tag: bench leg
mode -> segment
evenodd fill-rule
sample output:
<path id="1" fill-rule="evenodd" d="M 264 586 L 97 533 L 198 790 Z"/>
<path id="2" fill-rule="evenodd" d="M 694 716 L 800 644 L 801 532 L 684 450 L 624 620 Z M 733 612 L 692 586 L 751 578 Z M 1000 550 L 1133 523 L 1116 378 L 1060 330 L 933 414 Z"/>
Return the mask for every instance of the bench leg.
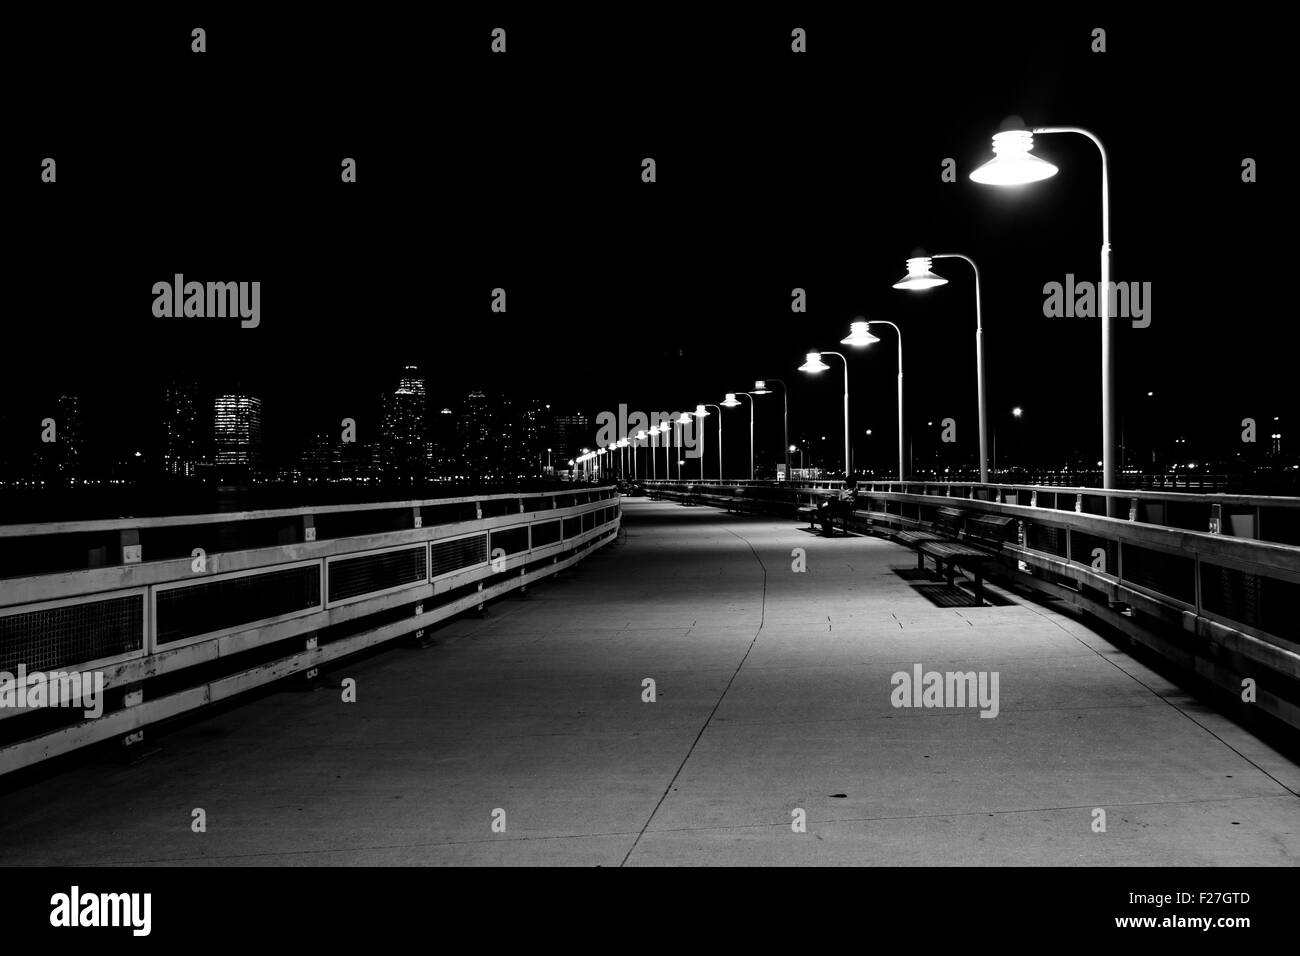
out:
<path id="1" fill-rule="evenodd" d="M 917 567 L 919 572 L 924 572 L 925 568 L 924 563 L 924 553 L 918 549 L 917 553 L 918 563 Z"/>
<path id="2" fill-rule="evenodd" d="M 973 572 L 974 576 L 974 592 L 977 604 L 983 606 L 983 588 L 982 573 L 977 570 Z"/>
<path id="3" fill-rule="evenodd" d="M 955 577 L 955 561 L 950 559 L 947 564 L 946 582 L 949 586 L 953 586 Z"/>

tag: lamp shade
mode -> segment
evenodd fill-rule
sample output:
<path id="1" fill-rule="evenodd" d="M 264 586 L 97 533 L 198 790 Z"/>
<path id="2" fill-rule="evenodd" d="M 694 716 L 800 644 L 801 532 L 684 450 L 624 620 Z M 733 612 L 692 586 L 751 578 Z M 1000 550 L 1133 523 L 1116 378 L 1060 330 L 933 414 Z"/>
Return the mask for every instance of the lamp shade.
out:
<path id="1" fill-rule="evenodd" d="M 646 431 L 642 430 L 635 435 L 636 440 L 644 441 L 647 437 Z"/>
<path id="2" fill-rule="evenodd" d="M 690 424 L 692 422 L 692 418 L 690 414 L 685 412 L 682 412 L 677 420 L 677 424 L 684 425 Z"/>
<path id="3" fill-rule="evenodd" d="M 770 394 L 771 390 L 767 388 L 765 380 L 756 380 L 751 393 L 758 395 L 763 395 Z"/>
<path id="4" fill-rule="evenodd" d="M 724 399 L 720 404 L 725 407 L 735 407 L 741 404 L 734 393 L 727 393 Z"/>
<path id="5" fill-rule="evenodd" d="M 906 260 L 907 275 L 893 286 L 894 289 L 919 291 L 936 287 L 947 283 L 947 280 L 934 274 L 931 270 L 932 262 L 931 257 L 914 257 Z"/>
<path id="6" fill-rule="evenodd" d="M 988 185 L 1005 186 L 1021 185 L 1046 179 L 1056 174 L 1058 170 L 1056 166 L 1032 155 L 1033 135 L 1029 130 L 1014 130 L 997 133 L 992 138 L 994 157 L 970 173 L 970 178 L 975 182 Z"/>
<path id="7" fill-rule="evenodd" d="M 697 404 L 694 414 L 696 418 L 701 418 L 708 417 L 710 413 L 707 410 L 704 404 Z"/>
<path id="8" fill-rule="evenodd" d="M 811 373 L 818 373 L 829 369 L 829 366 L 822 362 L 819 351 L 811 351 L 806 354 L 806 360 L 804 364 L 799 367 L 799 371 Z"/>
<path id="9" fill-rule="evenodd" d="M 881 341 L 869 331 L 869 323 L 864 320 L 851 322 L 849 335 L 841 340 L 841 344 L 860 347 L 869 345 Z"/>

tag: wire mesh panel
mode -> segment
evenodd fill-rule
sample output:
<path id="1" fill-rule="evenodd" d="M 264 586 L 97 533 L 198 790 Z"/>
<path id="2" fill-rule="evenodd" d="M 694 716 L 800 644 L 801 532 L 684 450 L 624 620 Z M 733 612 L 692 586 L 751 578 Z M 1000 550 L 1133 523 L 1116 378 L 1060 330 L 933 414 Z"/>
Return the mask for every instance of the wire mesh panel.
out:
<path id="1" fill-rule="evenodd" d="M 561 535 L 561 524 L 559 520 L 534 524 L 532 528 L 532 544 L 534 548 L 559 542 Z"/>
<path id="2" fill-rule="evenodd" d="M 1195 604 L 1195 559 L 1135 546 L 1126 542 L 1123 546 L 1123 578 L 1126 582 L 1136 584 L 1154 592 L 1172 597 L 1187 604 Z"/>
<path id="3" fill-rule="evenodd" d="M 331 561 L 327 568 L 329 601 L 334 602 L 426 580 L 426 548 L 421 545 L 411 548 Z"/>
<path id="4" fill-rule="evenodd" d="M 157 644 L 162 645 L 187 638 L 249 624 L 320 606 L 320 580 L 319 565 L 313 565 L 159 590 L 156 595 L 157 619 Z"/>
<path id="5" fill-rule="evenodd" d="M 491 532 L 491 550 L 495 553 L 499 549 L 504 554 L 509 555 L 528 550 L 529 544 L 527 527 L 508 529 Z"/>
<path id="6" fill-rule="evenodd" d="M 437 541 L 432 543 L 430 549 L 430 565 L 432 577 L 436 577 L 466 568 L 482 564 L 487 561 L 487 536 L 481 534 L 470 537 L 447 541 Z"/>
<path id="7" fill-rule="evenodd" d="M 1065 557 L 1066 533 L 1064 529 L 1033 523 L 1028 523 L 1025 528 L 1026 546 L 1030 549 Z"/>
<path id="8" fill-rule="evenodd" d="M 1252 627 L 1293 643 L 1300 643 L 1300 619 L 1294 611 L 1300 604 L 1300 584 L 1206 563 L 1201 564 L 1201 601 L 1203 609 L 1224 619 Z"/>
<path id="9" fill-rule="evenodd" d="M 1118 542 L 1117 542 L 1076 530 L 1070 536 L 1071 560 L 1077 563 L 1090 566 L 1104 573 L 1116 574 L 1118 570 Z"/>
<path id="10" fill-rule="evenodd" d="M 1202 563 L 1201 570 L 1202 604 L 1203 608 L 1224 618 L 1251 626 L 1259 626 L 1260 620 L 1261 577 L 1234 569 Z"/>
<path id="11" fill-rule="evenodd" d="M 140 651 L 143 647 L 144 594 L 135 594 L 102 600 L 88 600 L 78 603 L 0 616 L 0 671 L 15 673 L 19 664 L 23 664 L 29 672 L 71 667 L 88 662 Z"/>

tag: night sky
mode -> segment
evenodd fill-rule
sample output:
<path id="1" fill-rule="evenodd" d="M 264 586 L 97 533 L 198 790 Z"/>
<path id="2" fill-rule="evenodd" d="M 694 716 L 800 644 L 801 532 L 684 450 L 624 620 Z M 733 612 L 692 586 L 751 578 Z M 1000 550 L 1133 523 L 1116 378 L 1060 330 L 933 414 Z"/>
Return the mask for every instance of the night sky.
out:
<path id="1" fill-rule="evenodd" d="M 1051 453 L 1100 447 L 1099 332 L 1095 321 L 1043 318 L 1043 283 L 1099 277 L 1099 158 L 1081 136 L 1039 137 L 1035 153 L 1061 167 L 1056 178 L 1012 191 L 969 181 L 1005 118 L 1094 129 L 1111 152 L 1114 279 L 1152 282 L 1151 328 L 1119 326 L 1120 398 L 1127 428 L 1185 435 L 1207 453 L 1236 442 L 1243 416 L 1296 418 L 1292 309 L 1282 290 L 1292 267 L 1276 221 L 1292 219 L 1287 165 L 1276 149 L 1284 93 L 1282 35 L 1254 15 L 1156 23 L 1104 8 L 1075 15 L 999 5 L 986 17 L 928 6 L 852 15 L 829 5 L 814 15 L 657 4 L 593 13 L 523 7 L 407 18 L 299 13 L 293 22 L 199 14 L 131 19 L 78 15 L 11 25 L 13 114 L 6 123 L 5 188 L 10 262 L 0 395 L 10 430 L 43 416 L 52 391 L 80 391 L 100 442 L 143 442 L 156 426 L 159 382 L 174 373 L 251 386 L 265 394 L 268 441 L 285 440 L 356 412 L 409 361 L 424 366 L 435 395 L 499 389 L 585 409 L 682 409 L 775 375 L 791 383 L 791 437 L 841 434 L 839 368 L 812 381 L 795 370 L 810 347 L 837 348 L 852 318 L 891 319 L 904 329 L 909 430 L 951 415 L 966 453 L 976 447 L 972 280 L 960 262 L 937 263 L 950 285 L 922 295 L 891 290 L 913 250 L 968 253 L 982 265 L 991 422 L 1009 429 L 1009 407 L 1023 406 L 1028 440 Z M 261 327 L 153 317 L 151 285 L 178 272 L 196 280 L 262 281 Z M 872 426 L 882 449 L 859 445 L 860 462 L 888 464 L 892 454 L 895 374 L 892 333 L 850 359 L 855 433 Z M 770 448 L 780 400 L 760 405 L 760 441 Z M 488 51 L 493 26 L 508 29 L 507 55 Z M 341 157 L 358 160 L 358 183 L 339 183 Z M 791 288 L 807 289 L 808 315 L 790 314 Z M 39 183 L 40 160 L 57 158 L 58 184 Z M 191 27 L 208 29 L 208 53 L 190 53 Z M 808 54 L 790 53 L 790 30 L 808 30 Z M 1259 183 L 1241 183 L 1242 158 L 1259 160 Z M 507 289 L 508 313 L 489 311 L 492 288 Z M 1092 28 L 1107 29 L 1107 53 L 1090 52 Z M 658 182 L 641 183 L 641 158 L 656 159 Z M 957 183 L 940 181 L 943 158 L 957 160 Z"/>

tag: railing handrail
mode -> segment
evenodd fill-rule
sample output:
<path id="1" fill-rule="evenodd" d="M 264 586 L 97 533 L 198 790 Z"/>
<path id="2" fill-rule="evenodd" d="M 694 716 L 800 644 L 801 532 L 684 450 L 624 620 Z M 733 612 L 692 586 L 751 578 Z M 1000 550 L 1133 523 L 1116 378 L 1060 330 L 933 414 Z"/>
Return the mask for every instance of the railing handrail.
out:
<path id="1" fill-rule="evenodd" d="M 1011 484 L 1007 483 L 950 482 L 919 479 L 906 481 L 863 479 L 856 482 L 859 488 L 886 491 L 896 488 L 917 487 L 972 488 L 997 490 L 1038 492 L 1160 501 L 1173 500 L 1188 503 L 1222 504 L 1255 507 L 1267 507 L 1300 508 L 1300 497 L 1284 496 L 1241 495 L 1210 492 L 1192 492 L 1132 489 L 1107 489 L 1085 486 Z M 717 486 L 813 487 L 817 484 L 843 485 L 842 479 L 822 479 L 791 481 L 760 480 L 756 481 L 734 481 L 659 479 L 658 484 L 709 484 Z"/>
<path id="2" fill-rule="evenodd" d="M 1028 506 L 1021 504 L 895 491 L 873 491 L 886 500 L 910 500 L 932 505 L 967 506 L 978 512 L 1005 515 L 1057 526 L 1087 528 L 1121 538 L 1145 539 L 1145 543 L 1154 544 L 1172 551 L 1186 551 L 1247 561 L 1258 555 L 1276 561 L 1270 567 L 1300 575 L 1300 545 L 1249 538 L 1149 523 L 1096 514 Z"/>
<path id="3" fill-rule="evenodd" d="M 582 485 L 556 490 L 536 491 L 335 505 L 300 506 L 289 508 L 231 512 L 203 512 L 194 514 L 46 522 L 0 525 L 0 538 L 7 538 L 102 532 L 195 525 L 218 524 L 285 518 L 371 511 L 411 509 L 429 506 L 462 504 L 487 501 L 558 496 L 616 490 L 612 485 Z"/>
<path id="4" fill-rule="evenodd" d="M 1008 483 L 952 482 L 917 480 L 903 482 L 880 480 L 865 480 L 858 483 L 873 488 L 880 485 L 905 486 L 957 487 L 1071 494 L 1113 498 L 1156 500 L 1183 499 L 1194 502 L 1234 504 L 1246 506 L 1291 507 L 1300 507 L 1300 497 L 1284 496 L 1245 495 L 1213 492 L 1193 492 L 1133 489 L 1108 489 L 1086 486 L 1012 484 Z"/>

